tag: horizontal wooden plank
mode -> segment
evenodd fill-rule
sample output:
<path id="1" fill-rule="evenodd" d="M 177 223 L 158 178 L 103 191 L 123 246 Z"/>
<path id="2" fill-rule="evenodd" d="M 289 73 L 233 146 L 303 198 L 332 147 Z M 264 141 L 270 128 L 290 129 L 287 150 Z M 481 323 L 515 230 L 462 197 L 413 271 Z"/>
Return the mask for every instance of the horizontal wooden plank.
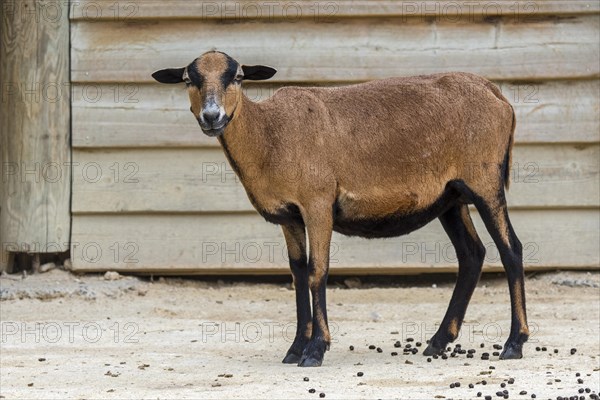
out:
<path id="1" fill-rule="evenodd" d="M 202 134 L 195 119 L 190 114 L 187 93 L 179 85 L 139 84 L 88 84 L 74 84 L 73 91 L 72 126 L 73 146 L 77 148 L 92 147 L 194 147 L 219 146 L 217 141 Z M 580 81 L 557 81 L 523 84 L 502 82 L 498 83 L 502 91 L 515 107 L 518 122 L 516 137 L 517 143 L 572 142 L 598 142 L 600 138 L 600 80 L 584 80 Z M 263 84 L 246 84 L 243 89 L 251 100 L 260 101 L 272 95 L 281 85 Z"/>
<path id="2" fill-rule="evenodd" d="M 220 149 L 139 149 L 137 150 L 90 151 L 75 150 L 74 155 L 72 212 L 77 213 L 103 212 L 116 213 L 147 212 L 190 212 L 253 211 L 243 189 Z M 508 195 L 510 206 L 516 208 L 547 207 L 598 207 L 600 203 L 600 174 L 598 162 L 600 156 L 599 145 L 532 145 L 516 146 L 513 155 L 512 185 Z"/>
<path id="3" fill-rule="evenodd" d="M 73 0 L 71 6 L 71 19 L 76 20 L 118 20 L 192 18 L 196 19 L 259 20 L 315 18 L 327 20 L 338 18 L 364 16 L 403 16 L 407 18 L 429 18 L 434 17 L 452 19 L 459 15 L 482 15 L 488 17 L 503 15 L 526 17 L 555 14 L 595 13 L 600 10 L 599 2 L 589 0 L 553 0 L 533 1 L 529 0 L 471 1 L 442 0 L 410 1 L 384 0 L 340 0 L 334 1 L 294 0 L 269 1 L 239 0 L 191 2 L 187 0 L 174 0 L 167 2 L 152 0 L 141 0 L 126 2 L 116 2 L 112 0 Z"/>
<path id="4" fill-rule="evenodd" d="M 79 215 L 74 217 L 71 255 L 74 269 L 78 271 L 94 270 L 143 271 L 171 271 L 175 273 L 287 273 L 286 251 L 279 227 L 265 222 L 257 215 L 243 214 L 239 215 L 114 215 Z M 510 213 L 513 225 L 524 246 L 524 260 L 527 269 L 544 268 L 573 268 L 592 267 L 597 269 L 600 261 L 599 234 L 600 214 L 595 210 L 523 210 Z M 432 272 L 451 269 L 456 265 L 456 258 L 449 240 L 438 222 L 434 222 L 422 229 L 405 237 L 383 240 L 370 240 L 333 235 L 331 253 L 331 268 L 334 273 L 367 273 L 391 271 Z M 498 254 L 477 215 L 473 218 L 487 250 L 486 265 L 500 266 Z"/>
<path id="5" fill-rule="evenodd" d="M 435 21 L 430 23 L 399 17 L 373 19 L 355 18 L 328 23 L 313 20 L 260 22 L 236 21 L 227 24 L 212 20 L 151 20 L 133 23 L 125 21 L 72 22 L 72 82 L 152 82 L 151 73 L 160 68 L 185 65 L 205 51 L 215 48 L 225 51 L 242 63 L 272 65 L 280 71 L 272 80 L 288 82 L 352 82 L 392 76 L 400 76 L 449 71 L 475 72 L 494 80 L 519 80 L 596 77 L 600 75 L 598 36 L 600 20 L 596 15 L 581 15 L 565 18 L 545 18 L 523 21 L 488 19 L 474 21 L 467 17 L 452 21 Z"/>

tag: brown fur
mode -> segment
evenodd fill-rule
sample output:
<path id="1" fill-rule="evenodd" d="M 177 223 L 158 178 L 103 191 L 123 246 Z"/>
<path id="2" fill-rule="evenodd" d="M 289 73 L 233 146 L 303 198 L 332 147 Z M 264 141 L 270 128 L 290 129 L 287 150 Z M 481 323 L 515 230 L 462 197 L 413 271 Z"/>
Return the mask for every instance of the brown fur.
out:
<path id="1" fill-rule="evenodd" d="M 455 339 L 456 339 L 458 335 L 458 324 L 459 326 L 458 320 L 457 318 L 453 318 L 450 323 L 449 327 L 448 332 L 454 340 Z"/>
<path id="2" fill-rule="evenodd" d="M 468 302 L 480 273 L 484 253 L 465 204 L 474 202 L 503 255 L 505 266 L 511 270 L 509 282 L 516 282 L 511 293 L 515 307 L 512 332 L 526 332 L 520 246 L 508 219 L 503 187 L 508 185 L 515 124 L 514 110 L 495 85 L 481 77 L 466 73 L 449 73 L 379 80 L 345 87 L 317 88 L 285 87 L 263 102 L 255 103 L 243 95 L 240 84 L 233 82 L 224 88 L 221 79 L 227 66 L 227 55 L 210 51 L 194 62 L 204 79 L 202 87 L 189 87 L 192 109 L 197 118 L 207 94 L 213 93 L 224 106 L 230 121 L 219 138 L 227 157 L 238 174 L 255 208 L 265 217 L 283 224 L 295 282 L 299 309 L 308 302 L 308 289 L 312 295 L 312 325 L 308 324 L 306 310 L 298 310 L 299 336 L 312 329 L 312 339 L 306 344 L 297 337 L 284 362 L 297 362 L 301 365 L 320 365 L 325 348 L 330 342 L 325 303 L 325 291 L 329 262 L 329 249 L 332 232 L 343 219 L 346 224 L 374 221 L 374 229 L 381 225 L 376 221 L 391 217 L 411 221 L 406 231 L 418 228 L 448 210 L 444 208 L 436 209 L 436 204 L 448 194 L 449 187 L 460 183 L 460 198 L 451 198 L 455 207 L 462 207 L 456 217 L 446 217 L 447 230 L 458 223 L 453 242 L 456 247 L 467 234 L 472 244 L 463 249 L 463 278 L 471 282 L 454 291 L 453 299 L 460 302 L 460 307 L 450 307 L 445 319 L 446 332 L 452 336 L 435 341 L 440 345 L 456 337 Z M 517 358 L 523 339 L 512 333 L 509 341 L 517 350 L 506 357 Z M 413 222 L 410 216 L 431 214 L 428 220 Z M 305 228 L 308 235 L 310 257 L 306 256 Z M 300 215 L 290 215 L 290 206 L 294 206 Z M 305 346 L 301 357 L 297 356 L 298 346 Z"/>
<path id="3" fill-rule="evenodd" d="M 274 213 L 284 204 L 291 203 L 302 207 L 316 200 L 331 204 L 338 197 L 350 217 L 376 217 L 400 211 L 408 214 L 428 207 L 440 196 L 449 181 L 459 178 L 483 198 L 494 196 L 504 179 L 500 176 L 501 166 L 510 141 L 512 118 L 512 108 L 488 90 L 483 79 L 464 74 L 443 74 L 423 77 L 390 79 L 342 88 L 282 88 L 266 101 L 256 104 L 243 97 L 237 116 L 226 129 L 223 138 L 242 172 L 246 167 L 255 170 L 250 181 L 242 181 L 248 192 L 252 194 L 255 207 Z M 470 86 L 473 98 L 468 101 L 461 99 L 464 84 Z M 489 165 L 496 166 L 497 174 L 490 176 L 481 172 Z M 287 176 L 298 178 L 293 184 L 286 181 Z M 447 107 L 454 102 L 463 103 L 458 107 Z"/>

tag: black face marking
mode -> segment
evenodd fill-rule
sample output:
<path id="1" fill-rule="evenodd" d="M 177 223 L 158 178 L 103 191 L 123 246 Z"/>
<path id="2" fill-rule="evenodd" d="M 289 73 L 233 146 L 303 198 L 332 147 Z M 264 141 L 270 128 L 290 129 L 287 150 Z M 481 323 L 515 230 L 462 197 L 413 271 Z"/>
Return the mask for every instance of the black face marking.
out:
<path id="1" fill-rule="evenodd" d="M 221 76 L 221 81 L 223 88 L 227 88 L 227 86 L 233 82 L 237 74 L 239 64 L 233 59 L 230 56 L 226 55 L 227 59 L 227 68 Z"/>
<path id="2" fill-rule="evenodd" d="M 188 75 L 192 85 L 193 85 L 200 89 L 203 83 L 203 78 L 199 71 L 197 69 L 196 64 L 196 60 L 193 61 L 187 68 Z"/>

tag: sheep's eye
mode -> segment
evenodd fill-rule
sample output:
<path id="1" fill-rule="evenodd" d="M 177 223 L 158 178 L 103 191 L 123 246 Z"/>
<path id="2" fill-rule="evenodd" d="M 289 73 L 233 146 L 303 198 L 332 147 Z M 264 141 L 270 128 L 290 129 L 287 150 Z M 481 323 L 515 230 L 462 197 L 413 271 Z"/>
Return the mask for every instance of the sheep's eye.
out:
<path id="1" fill-rule="evenodd" d="M 235 76 L 234 80 L 236 83 L 240 83 L 243 79 L 243 75 L 239 74 L 241 75 L 236 75 L 236 78 Z"/>
<path id="2" fill-rule="evenodd" d="M 191 110 L 189 111 L 193 113 L 193 110 L 191 106 L 189 110 Z"/>

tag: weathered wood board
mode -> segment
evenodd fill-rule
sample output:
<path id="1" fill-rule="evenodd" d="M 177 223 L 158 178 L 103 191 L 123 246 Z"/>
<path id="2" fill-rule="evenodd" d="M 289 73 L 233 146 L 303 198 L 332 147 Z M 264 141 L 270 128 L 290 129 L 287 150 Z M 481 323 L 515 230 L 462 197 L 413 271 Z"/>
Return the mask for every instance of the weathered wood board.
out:
<path id="1" fill-rule="evenodd" d="M 74 155 L 74 192 L 72 208 L 74 213 L 113 213 L 166 212 L 170 213 L 248 211 L 253 210 L 242 187 L 220 149 L 192 149 L 139 149 L 76 151 Z M 600 153 L 598 144 L 585 145 L 534 145 L 518 146 L 514 149 L 511 188 L 508 193 L 509 205 L 514 208 L 573 207 L 600 207 L 600 167 L 598 163 Z M 298 177 L 292 176 L 290 181 Z"/>
<path id="2" fill-rule="evenodd" d="M 182 215 L 77 215 L 73 222 L 74 239 L 72 254 L 75 270 L 109 270 L 154 272 L 233 274 L 250 273 L 287 273 L 285 246 L 279 227 L 265 222 L 256 214 L 236 214 Z M 595 210 L 514 210 L 511 214 L 512 223 L 524 246 L 524 259 L 527 269 L 554 267 L 567 268 L 597 267 L 600 261 L 599 233 L 600 214 Z M 456 269 L 456 258 L 449 240 L 438 222 L 434 222 L 422 229 L 402 238 L 375 240 L 345 237 L 335 234 L 332 241 L 331 268 L 336 273 L 378 273 L 404 272 L 404 268 L 418 268 L 420 272 Z M 477 215 L 473 218 L 487 250 L 486 265 L 500 266 L 497 251 Z"/>
<path id="3" fill-rule="evenodd" d="M 539 15 L 593 13 L 600 11 L 600 4 L 592 0 L 544 0 L 540 1 L 522 0 L 479 1 L 465 0 L 433 0 L 409 1 L 387 0 L 342 0 L 317 2 L 313 0 L 290 0 L 258 2 L 253 0 L 237 0 L 193 2 L 188 0 L 173 0 L 166 2 L 154 0 L 140 0 L 133 2 L 114 2 L 114 0 L 78 0 L 71 3 L 71 18 L 75 20 L 87 20 L 184 19 L 214 19 L 237 20 L 241 19 L 252 20 L 300 19 L 305 18 L 329 20 L 337 18 L 364 16 L 374 17 L 393 16 L 402 16 L 406 18 L 439 18 L 454 19 L 459 15 L 492 17 L 499 15 L 517 16 L 528 18 Z"/>
<path id="4" fill-rule="evenodd" d="M 66 251 L 69 247 L 70 229 L 70 106 L 69 75 L 69 22 L 67 13 L 53 14 L 53 18 L 38 18 L 20 13 L 24 10 L 39 11 L 40 1 L 23 0 L 16 3 L 3 2 L 1 6 L 0 68 L 2 89 L 2 105 L 0 109 L 0 171 L 2 188 L 0 199 L 0 230 L 2 253 L 2 266 L 6 266 L 6 251 L 35 253 L 58 252 Z"/>
<path id="5" fill-rule="evenodd" d="M 239 21 L 224 23 L 208 19 L 200 21 L 193 20 L 103 21 L 91 23 L 83 21 L 72 22 L 72 81 L 79 82 L 151 82 L 150 72 L 164 67 L 185 65 L 205 51 L 216 48 L 247 64 L 258 63 L 277 66 L 279 71 L 272 80 L 288 82 L 352 82 L 392 76 L 400 76 L 449 71 L 462 71 L 478 73 L 494 80 L 536 80 L 566 78 L 594 78 L 600 76 L 599 53 L 597 34 L 600 29 L 600 20 L 594 15 L 580 15 L 561 18 L 547 18 L 526 22 L 498 19 L 476 21 L 466 18 L 455 21 L 423 22 L 411 19 L 405 21 L 400 18 L 379 18 L 375 20 L 352 18 L 330 23 L 307 20 L 292 22 L 257 22 Z"/>
<path id="6" fill-rule="evenodd" d="M 189 101 L 185 89 L 180 85 L 138 84 L 117 83 L 111 84 L 81 83 L 73 86 L 73 146 L 77 148 L 124 147 L 199 147 L 218 146 L 217 141 L 202 134 L 196 121 L 189 112 Z M 527 83 L 498 83 L 503 93 L 515 107 L 517 118 L 517 130 L 515 138 L 517 143 L 558 143 L 599 142 L 600 135 L 600 80 L 583 80 L 579 81 L 558 81 Z M 261 84 L 255 85 L 246 83 L 243 88 L 247 96 L 255 102 L 270 97 L 280 85 Z"/>

